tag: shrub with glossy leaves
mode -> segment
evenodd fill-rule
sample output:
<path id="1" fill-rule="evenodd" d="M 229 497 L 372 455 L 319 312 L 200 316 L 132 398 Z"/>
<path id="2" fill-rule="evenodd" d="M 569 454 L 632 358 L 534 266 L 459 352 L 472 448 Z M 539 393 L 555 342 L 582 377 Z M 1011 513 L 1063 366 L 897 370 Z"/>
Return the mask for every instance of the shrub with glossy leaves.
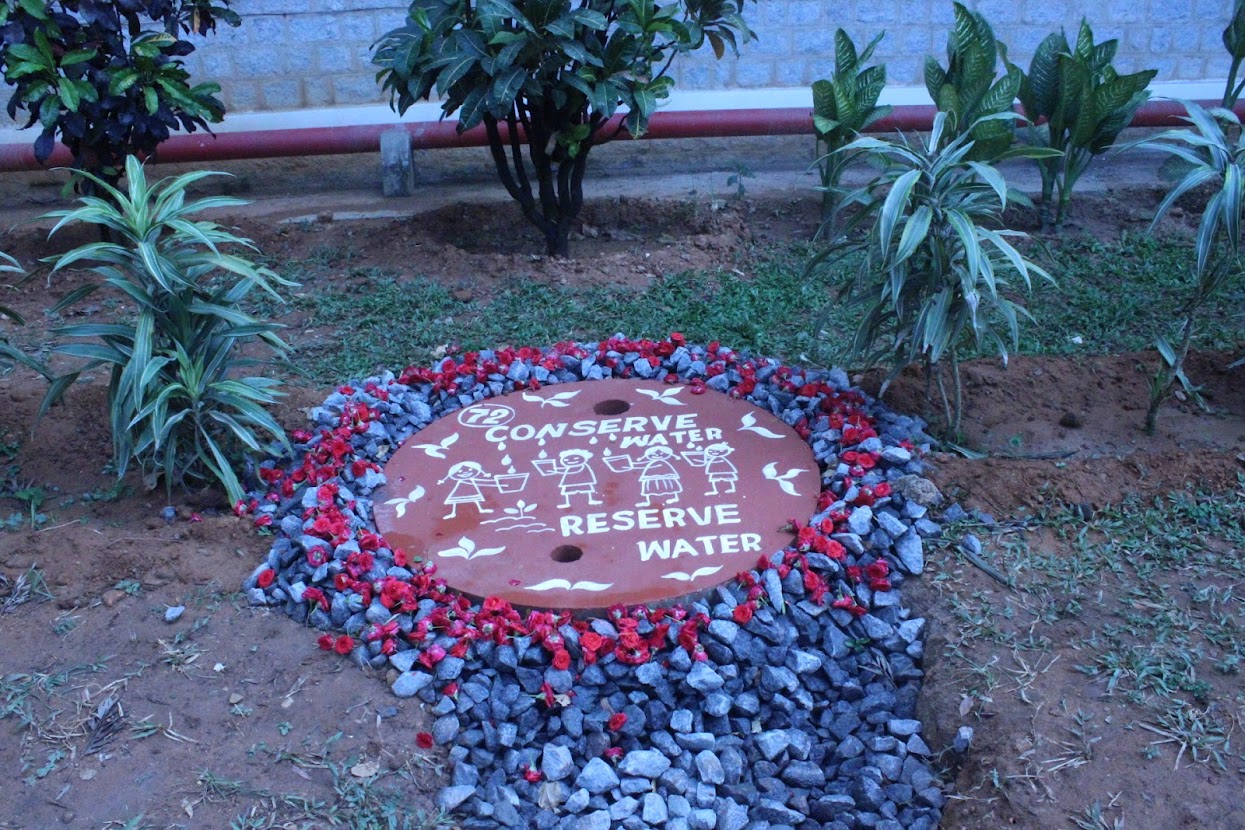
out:
<path id="1" fill-rule="evenodd" d="M 1015 119 L 987 117 L 1002 113 L 1010 113 L 1021 85 L 1021 71 L 1007 63 L 1005 47 L 996 38 L 985 17 L 957 2 L 954 6 L 955 23 L 947 44 L 948 65 L 943 68 L 933 56 L 926 56 L 925 69 L 926 88 L 938 109 L 947 115 L 947 126 L 943 138 L 945 142 L 969 132 L 973 142 L 969 157 L 978 160 L 994 160 L 1006 152 L 1014 139 Z M 1006 70 L 1000 78 L 996 73 L 1000 57 Z"/>
<path id="2" fill-rule="evenodd" d="M 643 135 L 659 101 L 667 98 L 674 81 L 667 73 L 675 57 L 709 44 L 717 58 L 737 46 L 737 37 L 754 38 L 742 18 L 743 0 L 421 0 L 413 0 L 405 25 L 386 34 L 378 42 L 373 61 L 380 69 L 377 76 L 399 114 L 416 102 L 437 95 L 447 116 L 458 113 L 460 132 L 484 123 L 499 178 L 526 218 L 542 231 L 549 255 L 566 255 L 571 231 L 582 206 L 582 185 L 589 150 L 626 129 L 634 138 Z M 628 110 L 624 118 L 614 118 L 620 109 Z"/>
<path id="3" fill-rule="evenodd" d="M 78 323 L 53 330 L 54 335 L 84 342 L 60 343 L 54 351 L 88 361 L 84 366 L 55 380 L 44 402 L 44 410 L 86 371 L 103 366 L 110 371 L 108 395 L 115 464 L 119 477 L 136 461 L 151 487 L 162 477 L 168 487 L 219 481 L 233 502 L 244 492 L 234 468 L 241 451 L 262 452 L 261 434 L 288 448 L 285 432 L 264 408 L 279 398 L 278 381 L 264 377 L 238 377 L 237 369 L 260 361 L 241 357 L 240 347 L 256 340 L 281 361 L 287 348 L 277 334 L 281 326 L 256 319 L 241 309 L 245 298 L 257 289 L 280 301 L 277 288 L 294 284 L 226 248 L 255 246 L 211 222 L 192 218 L 205 209 L 246 204 L 224 196 L 187 201 L 187 188 L 212 172 L 196 172 L 148 184 L 141 164 L 132 157 L 126 160 L 127 187 L 123 192 L 93 178 L 103 197 L 83 197 L 78 208 L 47 214 L 60 219 L 51 233 L 78 222 L 108 228 L 111 241 L 83 245 L 56 258 L 54 272 L 85 261 L 104 281 L 71 291 L 52 311 L 62 311 L 102 287 L 115 289 L 135 311 L 134 319 L 112 323 Z"/>
<path id="4" fill-rule="evenodd" d="M 836 152 L 854 139 L 867 128 L 892 112 L 891 106 L 878 106 L 877 102 L 886 83 L 886 65 L 863 67 L 869 60 L 885 33 L 879 33 L 859 54 L 849 35 L 839 28 L 835 35 L 836 50 L 835 71 L 831 77 L 813 83 L 813 120 L 819 157 L 818 162 L 823 196 L 822 207 L 823 233 L 833 239 L 836 233 L 839 212 L 844 206 L 844 197 L 850 192 L 843 189 L 842 178 L 845 171 L 862 153 L 846 154 Z"/>
<path id="5" fill-rule="evenodd" d="M 1071 47 L 1063 31 L 1048 36 L 1036 50 L 1028 74 L 1024 75 L 1019 94 L 1025 114 L 1031 125 L 1027 131 L 1030 143 L 1060 151 L 1061 156 L 1039 159 L 1038 164 L 1042 182 L 1041 218 L 1044 227 L 1051 223 L 1053 206 L 1055 227 L 1061 226 L 1075 185 L 1094 157 L 1109 151 L 1122 130 L 1130 124 L 1136 111 L 1150 97 L 1146 89 L 1158 70 L 1148 70 L 1121 75 L 1111 64 L 1119 44 L 1114 38 L 1095 44 L 1093 33 L 1087 22 L 1082 20 L 1075 46 Z"/>
<path id="6" fill-rule="evenodd" d="M 950 115 L 939 111 L 926 142 L 914 146 L 862 136 L 838 152 L 870 151 L 885 171 L 855 196 L 867 205 L 848 225 L 845 240 L 822 251 L 807 266 L 808 275 L 849 253 L 860 254 L 859 266 L 844 277 L 839 297 L 858 310 L 861 318 L 843 360 L 852 365 L 890 364 L 883 391 L 906 365 L 919 361 L 940 390 L 946 429 L 951 437 L 958 433 L 963 410 L 957 351 L 966 344 L 995 347 L 1006 361 L 1009 343 L 1015 348 L 1020 318 L 1029 314 L 1014 297 L 1019 288 L 1029 289 L 1033 276 L 1050 281 L 1050 274 L 1020 253 L 1010 240 L 1026 236 L 1020 232 L 997 228 L 1010 195 L 1002 175 L 987 163 L 971 160 L 973 125 L 948 140 Z M 1038 148 L 1013 147 L 1007 154 L 1013 157 L 1051 152 Z M 943 378 L 944 359 L 949 362 L 954 393 L 948 395 Z M 863 225 L 868 229 L 862 238 L 854 238 L 852 230 Z M 987 118 L 1015 118 L 1008 112 Z"/>
<path id="7" fill-rule="evenodd" d="M 196 48 L 184 34 L 204 35 L 214 30 L 218 20 L 236 27 L 241 18 L 228 8 L 230 0 L 10 0 L 0 5 L 0 67 L 14 90 L 6 106 L 12 119 L 26 112 L 25 128 L 37 125 L 41 130 L 33 148 L 40 163 L 47 160 L 59 139 L 73 154 L 73 166 L 115 185 L 127 156 L 150 157 L 173 130 L 192 132 L 222 119 L 224 107 L 216 96 L 220 87 L 210 83 L 192 85 L 182 60 Z"/>

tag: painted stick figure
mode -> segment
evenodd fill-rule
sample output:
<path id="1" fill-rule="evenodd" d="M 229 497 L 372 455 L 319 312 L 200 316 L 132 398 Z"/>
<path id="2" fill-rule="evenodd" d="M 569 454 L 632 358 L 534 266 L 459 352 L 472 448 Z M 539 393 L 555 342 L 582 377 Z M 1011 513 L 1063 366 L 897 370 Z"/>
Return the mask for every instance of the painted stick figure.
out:
<path id="1" fill-rule="evenodd" d="M 568 449 L 560 452 L 556 463 L 549 467 L 551 473 L 561 474 L 559 485 L 563 500 L 559 507 L 565 509 L 571 507 L 570 496 L 577 494 L 586 494 L 590 505 L 599 505 L 603 503 L 597 496 L 597 478 L 587 461 L 593 456 L 590 451 L 579 449 Z"/>
<path id="2" fill-rule="evenodd" d="M 643 465 L 640 476 L 641 494 L 644 501 L 636 506 L 649 507 L 655 497 L 661 499 L 668 504 L 677 503 L 683 488 L 679 474 L 671 462 L 674 457 L 673 452 L 667 447 L 658 445 L 648 448 L 639 459 Z"/>
<path id="3" fill-rule="evenodd" d="M 707 445 L 704 449 L 705 469 L 712 490 L 704 495 L 719 495 L 719 484 L 723 484 L 727 488 L 724 492 L 728 494 L 735 493 L 738 479 L 738 471 L 734 464 L 726 457 L 735 451 L 730 445 L 724 442 Z"/>
<path id="4" fill-rule="evenodd" d="M 484 472 L 480 464 L 473 461 L 464 461 L 453 465 L 449 470 L 446 477 L 440 480 L 437 484 L 443 484 L 448 480 L 452 480 L 454 485 L 444 503 L 451 506 L 451 512 L 442 519 L 450 519 L 456 517 L 458 505 L 464 503 L 475 504 L 480 514 L 493 513 L 493 509 L 483 507 L 485 497 L 482 488 L 488 486 L 497 487 L 498 483 L 494 477 Z"/>

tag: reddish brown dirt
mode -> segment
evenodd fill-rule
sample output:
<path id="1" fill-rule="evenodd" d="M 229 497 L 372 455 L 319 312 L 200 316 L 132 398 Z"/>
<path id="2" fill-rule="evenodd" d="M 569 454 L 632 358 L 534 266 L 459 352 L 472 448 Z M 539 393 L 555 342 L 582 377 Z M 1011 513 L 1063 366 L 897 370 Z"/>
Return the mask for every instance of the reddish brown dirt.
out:
<path id="1" fill-rule="evenodd" d="M 158 515 L 167 502 L 163 490 L 147 493 L 132 473 L 117 498 L 102 498 L 112 486 L 102 378 L 80 387 L 30 431 L 43 383 L 22 371 L 0 375 L 0 443 L 21 445 L 0 462 L 9 493 L 29 483 L 45 488 L 44 525 L 0 532 L 0 573 L 11 581 L 33 564 L 43 572 L 54 601 L 27 603 L 0 617 L 0 765 L 11 784 L 0 804 L 0 828 L 97 827 L 143 815 L 153 827 L 222 827 L 248 811 L 296 822 L 301 808 L 257 793 L 298 794 L 333 805 L 333 764 L 344 781 L 364 782 L 348 772 L 360 760 L 379 764 L 378 789 L 390 788 L 409 810 L 427 808 L 444 755 L 415 748 L 414 735 L 428 723 L 420 707 L 393 699 L 382 682 L 314 649 L 315 634 L 274 613 L 247 609 L 235 591 L 268 546 L 234 520 L 211 495 L 173 494 L 179 517 L 167 525 Z M 1194 355 L 1189 373 L 1206 386 L 1213 414 L 1177 402 L 1165 408 L 1156 437 L 1140 433 L 1152 354 L 1067 359 L 1019 358 L 1006 371 L 990 360 L 967 366 L 967 442 L 993 454 L 983 461 L 935 455 L 934 480 L 949 497 L 1009 519 L 1053 502 L 1103 506 L 1130 493 L 1201 487 L 1223 490 L 1245 469 L 1245 384 L 1224 355 Z M 591 205 L 573 260 L 553 261 L 537 255 L 531 242 L 512 242 L 519 219 L 510 205 L 454 208 L 410 220 L 327 221 L 294 226 L 251 217 L 235 221 L 275 262 L 320 255 L 429 275 L 456 290 L 473 291 L 493 274 L 514 274 L 533 280 L 644 284 L 656 275 L 696 267 L 734 267 L 756 241 L 810 237 L 817 211 L 813 199 L 711 209 L 688 202 L 611 202 Z M 1230 828 L 1236 778 L 1213 776 L 1200 766 L 1180 776 L 1163 776 L 1160 764 L 1133 771 L 1136 746 L 1099 749 L 1119 761 L 1082 768 L 1072 795 L 1130 790 L 1185 805 L 1172 823 L 1148 824 L 1143 810 L 1127 826 Z M 965 793 L 1024 749 L 1026 707 L 1000 699 L 990 712 L 959 713 L 961 678 L 933 658 L 924 704 L 932 742 L 938 750 L 962 721 L 977 724 L 979 741 L 958 780 Z M 1063 827 L 1069 809 L 971 797 L 951 803 L 944 828 Z M 88 711 L 110 693 L 120 694 L 129 729 L 97 755 L 84 756 Z M 956 579 L 988 589 L 984 575 L 932 556 L 929 580 L 911 581 L 911 598 L 934 620 L 951 618 L 929 581 Z M 0 299 L 43 326 L 42 310 L 81 281 L 73 275 L 57 276 L 48 289 L 42 273 L 19 289 L 0 292 Z M 67 237 L 47 246 L 29 229 L 3 239 L 3 247 L 28 262 L 84 240 Z M 920 414 L 925 409 L 920 377 L 904 376 L 887 395 L 892 407 Z M 326 390 L 295 389 L 278 414 L 289 425 L 301 424 L 301 408 L 317 403 Z M 1108 202 L 1103 208 L 1103 234 L 1130 220 Z M 146 718 L 169 731 L 142 738 L 132 730 Z M 28 505 L 11 497 L 0 497 L 0 520 Z M 164 608 L 175 603 L 188 606 L 180 622 L 163 623 Z M 35 685 L 24 697 L 10 690 Z"/>

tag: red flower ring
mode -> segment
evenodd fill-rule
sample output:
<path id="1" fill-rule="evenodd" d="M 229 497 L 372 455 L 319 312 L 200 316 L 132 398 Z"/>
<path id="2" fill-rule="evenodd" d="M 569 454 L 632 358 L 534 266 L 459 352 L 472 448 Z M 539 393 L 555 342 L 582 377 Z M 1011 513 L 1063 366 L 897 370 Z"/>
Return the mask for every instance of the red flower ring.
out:
<path id="1" fill-rule="evenodd" d="M 618 637 L 606 637 L 564 611 L 530 611 L 524 614 L 496 596 L 477 604 L 450 589 L 432 564 L 411 560 L 402 550 L 393 550 L 359 514 L 357 500 L 344 498 L 342 490 L 382 471 L 380 463 L 363 452 L 372 422 L 382 419 L 391 391 L 371 380 L 361 390 L 343 385 L 336 392 L 357 398 L 344 402 L 334 427 L 292 433 L 301 455 L 298 465 L 285 469 L 270 461 L 258 473 L 270 491 L 239 502 L 234 511 L 264 528 L 274 525 L 279 502 L 291 500 L 301 492 L 300 525 L 306 563 L 316 570 L 315 583 L 301 593 L 309 611 L 331 609 L 336 594 L 357 595 L 366 608 L 374 596 L 394 616 L 358 632 L 371 657 L 415 649 L 419 665 L 431 670 L 448 656 L 467 657 L 476 642 L 503 644 L 523 636 L 542 646 L 552 667 L 577 673 L 585 666 L 612 659 L 632 666 L 660 658 L 672 648 L 683 648 L 696 660 L 707 659 L 698 637 L 710 618 L 682 607 L 612 607 L 607 615 Z M 434 368 L 407 367 L 396 382 L 419 390 L 435 411 L 436 401 L 476 386 L 489 394 L 488 380 L 510 375 L 516 363 L 529 369 L 513 389 L 538 388 L 535 369 L 552 372 L 589 359 L 612 377 L 660 377 L 670 382 L 687 381 L 697 395 L 714 388 L 736 397 L 753 395 L 759 385 L 803 399 L 803 417 L 792 426 L 807 440 L 830 429 L 840 432 L 839 471 L 824 484 L 814 522 L 793 520 L 794 545 L 756 562 L 755 570 L 736 576 L 746 597 L 732 612 L 735 623 L 746 625 L 767 598 L 758 575 L 773 568 L 781 579 L 799 570 L 807 596 L 856 617 L 869 611 L 858 599 L 858 590 L 890 591 L 891 569 L 885 558 L 847 566 L 848 552 L 831 536 L 844 531 L 851 510 L 887 499 L 892 489 L 875 469 L 880 455 L 859 446 L 878 435 L 862 392 L 836 389 L 823 379 L 813 380 L 772 360 L 741 355 L 713 342 L 693 353 L 704 368 L 703 375 L 662 370 L 663 363 L 678 353 L 692 355 L 680 333 L 662 341 L 609 338 L 593 346 L 563 342 L 546 351 L 530 347 L 501 349 L 485 360 L 475 351 L 444 359 Z M 320 648 L 346 655 L 357 646 L 354 637 L 324 634 L 318 641 Z M 266 567 L 252 576 L 253 584 L 269 593 L 287 586 L 275 570 Z M 809 563 L 814 554 L 843 565 L 848 579 L 827 576 Z M 369 579 L 378 557 L 411 573 L 409 578 L 391 576 Z M 396 619 L 430 600 L 434 608 L 406 631 L 397 625 Z M 547 688 L 537 697 L 551 709 L 563 705 L 566 699 Z M 625 724 L 626 716 L 618 712 L 607 724 L 612 732 Z M 334 552 L 353 542 L 358 549 L 335 561 Z M 559 632 L 570 625 L 578 639 L 567 642 Z M 329 577 L 330 563 L 341 561 L 341 568 Z M 418 746 L 432 740 L 421 732 Z"/>

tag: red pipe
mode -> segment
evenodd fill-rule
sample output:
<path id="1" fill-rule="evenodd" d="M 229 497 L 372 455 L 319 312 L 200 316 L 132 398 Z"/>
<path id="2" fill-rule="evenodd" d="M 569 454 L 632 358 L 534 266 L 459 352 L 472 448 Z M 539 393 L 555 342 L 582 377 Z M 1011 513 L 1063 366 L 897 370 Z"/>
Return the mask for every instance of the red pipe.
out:
<path id="1" fill-rule="evenodd" d="M 487 146 L 487 137 L 482 126 L 459 134 L 453 121 L 441 121 L 235 132 L 179 134 L 160 145 L 159 162 L 190 162 L 379 152 L 380 134 L 401 126 L 411 134 L 414 149 Z M 791 135 L 812 135 L 812 115 L 808 108 L 657 112 L 651 118 L 646 138 L 662 139 Z M 45 165 L 40 165 L 34 157 L 32 144 L 0 144 L 0 171 L 36 170 L 42 167 L 69 166 L 72 158 L 66 148 L 59 144 Z M 871 126 L 869 132 L 921 131 L 930 129 L 936 109 L 931 105 L 896 106 L 890 115 Z M 1184 107 L 1173 101 L 1150 101 L 1137 111 L 1132 127 L 1181 127 Z M 1203 106 L 1217 106 L 1219 101 L 1202 101 Z M 629 138 L 625 130 L 619 137 Z"/>

